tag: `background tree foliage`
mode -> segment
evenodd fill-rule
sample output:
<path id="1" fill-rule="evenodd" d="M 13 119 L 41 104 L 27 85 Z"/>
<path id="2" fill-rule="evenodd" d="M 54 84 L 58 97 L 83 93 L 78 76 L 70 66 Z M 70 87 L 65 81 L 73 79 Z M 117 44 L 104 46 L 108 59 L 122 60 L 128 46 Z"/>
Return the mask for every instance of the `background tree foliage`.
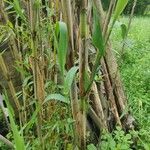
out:
<path id="1" fill-rule="evenodd" d="M 145 11 L 148 6 L 149 4 L 150 6 L 150 0 L 138 0 L 135 8 L 135 12 L 133 12 L 137 15 L 144 15 L 145 13 Z M 124 11 L 125 14 L 130 14 L 134 0 L 130 0 Z"/>
<path id="2" fill-rule="evenodd" d="M 134 14 L 139 15 L 144 15 L 147 8 L 150 4 L 150 0 L 138 0 L 135 8 Z M 133 4 L 134 0 L 129 0 L 129 1 L 124 11 L 124 15 L 125 13 L 126 15 L 130 14 Z M 104 7 L 105 5 L 105 10 L 107 10 L 109 5 L 110 0 L 107 0 L 103 1 Z"/>

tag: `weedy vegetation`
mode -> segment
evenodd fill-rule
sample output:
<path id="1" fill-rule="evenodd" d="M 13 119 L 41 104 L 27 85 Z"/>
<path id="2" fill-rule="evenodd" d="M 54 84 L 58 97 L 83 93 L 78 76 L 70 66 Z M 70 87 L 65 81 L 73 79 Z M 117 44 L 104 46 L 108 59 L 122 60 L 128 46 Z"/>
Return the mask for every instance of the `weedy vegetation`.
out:
<path id="1" fill-rule="evenodd" d="M 149 82 L 150 78 L 149 61 L 150 55 L 148 51 L 150 44 L 150 31 L 148 26 L 149 18 L 134 18 L 133 15 L 137 0 L 134 0 L 132 8 L 129 17 L 120 17 L 123 11 L 128 4 L 128 0 L 110 0 L 108 10 L 104 10 L 104 4 L 99 0 L 81 0 L 83 1 L 59 0 L 52 1 L 44 0 L 31 0 L 27 1 L 21 0 L 0 0 L 0 91 L 2 94 L 2 99 L 0 96 L 0 105 L 2 109 L 0 117 L 4 119 L 8 127 L 6 132 L 7 136 L 0 134 L 0 146 L 4 149 L 28 150 L 32 149 L 51 150 L 63 149 L 70 150 L 74 149 L 89 150 L 99 149 L 106 150 L 116 150 L 144 149 L 149 150 L 149 115 L 150 95 Z M 4 103 L 7 105 L 7 113 L 5 112 Z"/>

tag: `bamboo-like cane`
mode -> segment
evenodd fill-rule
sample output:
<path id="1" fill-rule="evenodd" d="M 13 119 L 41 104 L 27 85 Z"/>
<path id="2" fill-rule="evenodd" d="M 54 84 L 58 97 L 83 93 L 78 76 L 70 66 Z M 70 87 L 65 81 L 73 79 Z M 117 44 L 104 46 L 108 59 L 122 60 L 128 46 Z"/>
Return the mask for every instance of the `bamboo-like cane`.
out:
<path id="1" fill-rule="evenodd" d="M 40 51 L 38 46 L 39 42 L 39 34 L 41 33 L 37 33 L 41 30 L 39 30 L 40 12 L 40 8 L 39 10 L 40 4 L 35 4 L 38 2 L 33 0 L 31 1 L 30 2 L 30 14 L 31 32 L 32 33 L 31 40 L 31 47 L 33 55 L 33 69 L 34 87 L 34 97 L 41 109 L 42 104 L 44 100 L 45 95 L 44 86 L 44 78 L 40 68 L 42 65 L 40 59 L 39 61 L 39 57 Z M 41 143 L 40 145 L 42 150 L 43 148 L 44 150 L 44 140 L 43 142 L 41 127 L 42 129 L 42 112 L 40 108 L 38 116 L 37 129 L 38 136 Z"/>
<path id="2" fill-rule="evenodd" d="M 86 15 L 87 7 L 87 0 L 83 0 L 81 3 L 81 7 L 80 20 L 80 41 L 79 46 L 80 44 L 79 53 L 79 81 L 80 99 L 81 103 L 80 108 L 80 126 L 80 149 L 85 149 L 86 147 L 86 118 L 85 120 L 86 112 L 86 101 L 87 97 L 84 94 L 86 90 L 85 89 L 85 74 L 88 66 L 86 66 L 86 61 L 87 63 L 86 56 L 87 52 L 86 51 L 86 43 L 87 33 L 86 35 L 87 29 L 87 13 Z"/>
<path id="3" fill-rule="evenodd" d="M 17 112 L 20 113 L 21 108 L 20 104 L 16 95 L 16 92 L 13 84 L 11 78 L 9 74 L 9 72 L 3 59 L 2 54 L 0 54 L 0 66 L 3 74 L 6 80 L 10 90 L 12 96 L 14 100 L 15 106 L 16 104 Z"/>
<path id="4" fill-rule="evenodd" d="M 0 141 L 1 141 L 7 145 L 11 148 L 14 149 L 14 146 L 10 141 L 0 134 Z"/>

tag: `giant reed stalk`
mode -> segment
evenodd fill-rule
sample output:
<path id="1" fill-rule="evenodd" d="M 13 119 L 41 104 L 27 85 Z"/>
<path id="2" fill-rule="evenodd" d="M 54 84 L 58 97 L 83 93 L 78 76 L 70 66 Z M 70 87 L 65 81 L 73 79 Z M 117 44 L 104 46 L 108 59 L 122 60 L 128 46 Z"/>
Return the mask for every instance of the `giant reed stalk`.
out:
<path id="1" fill-rule="evenodd" d="M 79 46 L 80 44 L 79 53 L 79 81 L 80 99 L 81 102 L 80 107 L 80 139 L 80 147 L 81 149 L 85 149 L 86 147 L 86 103 L 87 97 L 84 96 L 86 90 L 85 87 L 85 75 L 87 70 L 86 61 L 87 63 L 86 58 L 87 58 L 86 55 L 87 54 L 86 49 L 87 28 L 87 0 L 83 0 L 81 3 L 80 23 L 80 41 Z"/>
<path id="2" fill-rule="evenodd" d="M 19 113 L 19 117 L 21 117 L 20 113 L 21 109 L 21 106 L 18 99 L 16 95 L 17 94 L 14 87 L 13 83 L 9 74 L 9 70 L 7 68 L 1 53 L 0 54 L 0 67 L 2 71 L 3 76 L 4 74 L 5 80 L 6 80 L 11 94 L 15 104 L 16 109 L 17 109 L 16 113 Z"/>
<path id="3" fill-rule="evenodd" d="M 34 87 L 34 97 L 40 107 L 41 109 L 42 108 L 42 104 L 44 100 L 44 78 L 41 72 L 40 68 L 42 64 L 41 65 L 41 60 L 38 58 L 42 57 L 40 55 L 41 53 L 39 47 L 39 43 L 40 27 L 39 28 L 40 22 L 40 2 L 35 0 L 34 0 L 30 2 L 30 15 L 31 31 L 32 35 L 31 36 L 31 47 L 33 55 L 33 69 Z M 41 127 L 42 129 L 42 110 L 40 109 L 38 116 L 37 129 L 38 136 L 41 143 L 40 145 L 42 150 L 43 148 L 44 150 L 44 140 L 43 142 Z"/>
<path id="4" fill-rule="evenodd" d="M 68 69 L 73 66 L 74 62 L 74 50 L 75 52 L 74 46 L 74 42 L 73 25 L 73 17 L 71 17 L 75 14 L 72 13 L 72 9 L 71 0 L 64 0 L 60 1 L 62 2 L 62 7 L 63 11 L 64 19 L 67 24 L 69 37 L 69 46 L 68 51 L 69 51 L 67 55 L 68 55 L 68 59 L 67 63 Z M 79 119 L 79 112 L 80 114 L 78 99 L 78 95 L 76 81 L 74 80 L 72 84 L 70 92 L 71 104 L 73 118 L 75 121 L 75 131 L 74 135 L 75 133 L 75 139 L 74 137 L 75 144 L 78 144 L 80 137 L 80 135 L 78 135 L 80 127 L 79 123 L 78 125 Z"/>

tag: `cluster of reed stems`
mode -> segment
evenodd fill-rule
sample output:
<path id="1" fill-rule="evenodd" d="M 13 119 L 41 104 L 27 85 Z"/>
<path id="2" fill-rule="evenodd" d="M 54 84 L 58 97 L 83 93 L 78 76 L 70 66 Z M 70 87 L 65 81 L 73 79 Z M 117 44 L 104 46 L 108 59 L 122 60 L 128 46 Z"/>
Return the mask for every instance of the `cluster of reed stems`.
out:
<path id="1" fill-rule="evenodd" d="M 16 110 L 15 111 L 19 113 L 19 119 L 22 126 L 30 120 L 28 117 L 38 109 L 36 116 L 37 118 L 35 122 L 37 130 L 37 135 L 40 141 L 41 150 L 45 148 L 44 137 L 42 130 L 43 123 L 50 119 L 56 104 L 55 99 L 66 103 L 66 99 L 70 99 L 70 103 L 67 102 L 67 105 L 71 105 L 72 118 L 75 120 L 74 124 L 75 134 L 74 145 L 78 145 L 79 149 L 86 149 L 87 135 L 87 130 L 93 131 L 90 127 L 89 123 L 87 119 L 87 115 L 90 115 L 94 124 L 98 127 L 101 133 L 104 131 L 109 132 L 117 125 L 126 128 L 124 121 L 128 116 L 128 112 L 126 112 L 126 98 L 118 69 L 118 66 L 111 47 L 110 36 L 114 25 L 119 16 L 127 4 L 129 0 L 111 0 L 107 13 L 103 10 L 103 6 L 101 0 L 77 0 L 73 1 L 69 0 L 42 1 L 36 0 L 23 1 L 15 0 L 8 3 L 3 0 L 0 0 L 2 5 L 0 7 L 3 20 L 3 26 L 7 27 L 6 33 L 10 31 L 9 37 L 6 36 L 8 40 L 8 50 L 11 56 L 16 61 L 6 62 L 2 52 L 0 55 L 0 66 L 4 77 L 8 86 L 8 93 L 10 93 L 10 99 L 15 105 Z M 16 78 L 11 76 L 11 71 L 7 67 L 7 63 L 11 63 L 16 67 L 20 74 L 20 79 L 21 85 L 20 90 L 22 94 L 20 99 L 16 95 L 17 91 L 15 86 L 13 83 Z M 130 19 L 127 31 L 126 30 L 124 40 L 125 42 L 130 25 L 136 3 L 136 0 L 135 0 Z M 59 89 L 51 87 L 48 89 L 45 88 L 49 81 L 53 82 Z M 100 81 L 95 80 L 96 76 L 101 77 Z M 94 48 L 94 53 L 90 51 L 90 47 Z M 9 4 L 13 10 L 6 8 Z M 119 117 L 124 113 L 123 120 Z M 67 86 L 68 91 L 64 93 L 65 89 Z M 14 13 L 13 17 L 8 13 Z M 35 105 L 31 106 L 32 101 Z M 56 91 L 59 91 L 58 95 Z M 124 49 L 124 44 L 122 50 Z"/>

